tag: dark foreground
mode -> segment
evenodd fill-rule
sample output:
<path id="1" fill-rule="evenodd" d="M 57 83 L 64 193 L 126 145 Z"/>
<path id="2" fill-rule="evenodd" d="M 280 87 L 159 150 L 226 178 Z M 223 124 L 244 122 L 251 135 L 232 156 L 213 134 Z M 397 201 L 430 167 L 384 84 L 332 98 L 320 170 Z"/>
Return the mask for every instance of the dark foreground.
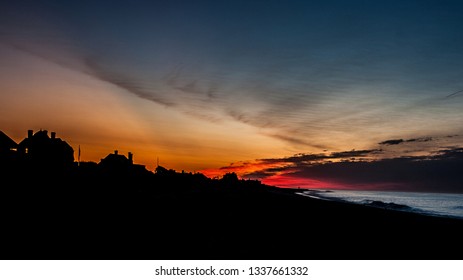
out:
<path id="1" fill-rule="evenodd" d="M 460 259 L 463 247 L 463 220 L 438 218 L 335 202 L 322 201 L 295 195 L 293 190 L 278 189 L 251 182 L 238 181 L 233 178 L 211 181 L 200 175 L 183 175 L 177 174 L 155 174 L 144 178 L 92 176 L 88 174 L 49 179 L 43 176 L 34 176 L 18 179 L 16 183 L 4 185 L 1 191 L 1 259 L 277 259 Z"/>

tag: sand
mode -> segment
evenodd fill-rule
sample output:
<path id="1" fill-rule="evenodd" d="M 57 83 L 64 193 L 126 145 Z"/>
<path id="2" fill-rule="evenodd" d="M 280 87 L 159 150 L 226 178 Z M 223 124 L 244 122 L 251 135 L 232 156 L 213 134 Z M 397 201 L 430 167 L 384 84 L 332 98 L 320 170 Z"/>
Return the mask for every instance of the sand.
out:
<path id="1" fill-rule="evenodd" d="M 203 179 L 183 181 L 179 179 L 165 178 L 156 181 L 155 185 L 131 181 L 91 180 L 87 178 L 52 186 L 3 190 L 2 201 L 2 248 L 0 255 L 3 259 L 245 259 L 461 259 L 463 228 L 463 220 L 433 217 L 345 203 L 319 200 L 294 194 L 299 190 L 281 189 L 267 186 L 217 183 L 204 184 Z"/>

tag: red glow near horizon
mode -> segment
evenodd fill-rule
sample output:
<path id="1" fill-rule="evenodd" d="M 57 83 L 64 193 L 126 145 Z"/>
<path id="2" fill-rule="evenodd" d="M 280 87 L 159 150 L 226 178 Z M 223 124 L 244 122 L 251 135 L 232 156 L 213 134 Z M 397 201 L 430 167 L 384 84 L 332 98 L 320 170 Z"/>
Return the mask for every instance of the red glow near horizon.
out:
<path id="1" fill-rule="evenodd" d="M 240 162 L 232 164 L 229 166 L 216 169 L 207 169 L 199 171 L 208 177 L 213 178 L 220 177 L 227 173 L 231 173 L 232 172 L 236 173 L 240 178 L 246 175 L 251 173 L 265 170 L 270 168 L 283 167 L 285 166 L 285 164 L 279 163 L 265 163 L 258 161 L 248 161 L 244 162 Z"/>
<path id="2" fill-rule="evenodd" d="M 332 189 L 355 190 L 399 190 L 405 187 L 401 184 L 383 182 L 385 183 L 370 183 L 366 184 L 362 183 L 343 182 L 335 179 L 325 178 L 327 179 L 315 179 L 297 176 L 294 172 L 299 170 L 290 164 L 282 162 L 275 162 L 269 163 L 256 160 L 254 161 L 240 162 L 232 164 L 228 166 L 216 169 L 210 169 L 200 170 L 201 173 L 210 178 L 219 178 L 228 173 L 235 172 L 239 178 L 252 178 L 252 173 L 256 174 L 261 172 L 259 177 L 256 175 L 263 184 L 285 188 L 318 189 Z M 266 177 L 264 171 L 275 169 L 283 170 L 267 176 Z"/>
<path id="3" fill-rule="evenodd" d="M 260 179 L 263 184 L 285 188 L 309 188 L 313 189 L 320 188 L 326 189 L 345 188 L 340 185 L 313 179 L 293 176 L 290 172 L 279 172 L 279 173 L 265 177 Z M 285 165 L 281 163 L 264 163 L 257 161 L 253 162 L 244 162 L 217 169 L 209 169 L 199 171 L 209 178 L 219 178 L 225 174 L 233 172 L 237 174 L 241 179 L 247 175 L 257 171 L 263 171 L 269 168 L 284 167 Z"/>
<path id="4" fill-rule="evenodd" d="M 322 189 L 339 188 L 339 185 L 334 185 L 330 183 L 312 179 L 307 178 L 295 177 L 291 176 L 288 174 L 278 174 L 276 175 L 270 176 L 266 178 L 262 179 L 262 183 L 269 185 L 276 186 L 284 188 L 305 188 L 316 189 L 320 188 Z"/>

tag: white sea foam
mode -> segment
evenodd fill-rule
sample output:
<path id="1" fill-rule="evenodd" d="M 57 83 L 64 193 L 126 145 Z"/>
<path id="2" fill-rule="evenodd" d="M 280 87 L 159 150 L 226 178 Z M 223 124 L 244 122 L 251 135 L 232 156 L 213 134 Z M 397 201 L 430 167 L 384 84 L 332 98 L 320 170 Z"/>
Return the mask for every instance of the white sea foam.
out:
<path id="1" fill-rule="evenodd" d="M 370 206 L 410 212 L 416 212 L 429 215 L 442 216 L 448 216 L 463 219 L 463 194 L 435 193 L 407 192 L 368 191 L 334 190 L 307 190 L 302 193 L 307 196 L 333 200 L 340 200 Z"/>

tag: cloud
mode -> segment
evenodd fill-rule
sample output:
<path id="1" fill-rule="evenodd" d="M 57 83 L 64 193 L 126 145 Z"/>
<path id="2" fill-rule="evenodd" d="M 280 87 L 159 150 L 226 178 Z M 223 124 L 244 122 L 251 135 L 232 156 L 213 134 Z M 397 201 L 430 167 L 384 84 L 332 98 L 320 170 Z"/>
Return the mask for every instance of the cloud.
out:
<path id="1" fill-rule="evenodd" d="M 357 150 L 359 151 L 354 150 L 350 151 L 338 152 L 331 153 L 329 158 L 333 159 L 346 158 L 351 158 L 355 157 L 356 158 L 361 157 L 365 157 L 372 154 L 377 154 L 382 152 L 382 150 L 378 149 L 374 149 L 370 150 Z"/>
<path id="2" fill-rule="evenodd" d="M 198 98 L 205 102 L 210 102 L 216 98 L 218 98 L 218 92 L 219 86 L 212 82 L 205 82 L 197 78 L 186 79 L 186 73 L 185 66 L 181 65 L 177 65 L 162 78 L 163 82 L 169 87 L 183 92 L 189 94 L 197 95 L 197 99 Z"/>
<path id="3" fill-rule="evenodd" d="M 463 174 L 460 169 L 463 163 L 463 148 L 455 148 L 440 151 L 439 153 L 433 156 L 421 157 L 403 157 L 388 159 L 377 160 L 368 162 L 358 162 L 350 161 L 301 166 L 298 171 L 291 173 L 288 177 L 296 177 L 316 179 L 322 181 L 334 182 L 340 185 L 363 186 L 363 188 L 374 188 L 378 185 L 385 186 L 395 186 L 392 188 L 404 191 L 450 192 L 463 192 Z"/>
<path id="4" fill-rule="evenodd" d="M 112 84 L 126 90 L 128 92 L 133 94 L 138 97 L 163 105 L 169 107 L 173 107 L 177 105 L 176 103 L 166 98 L 161 94 L 155 90 L 146 85 L 143 85 L 141 81 L 131 78 L 126 75 L 107 70 L 97 63 L 95 57 L 91 58 L 86 58 L 84 62 L 88 69 L 85 73 L 105 82 Z"/>
<path id="5" fill-rule="evenodd" d="M 70 60 L 51 52 L 44 52 L 45 46 L 41 49 L 26 43 L 20 47 L 28 52 L 64 67 L 80 72 L 124 90 L 128 93 L 151 102 L 177 110 L 192 117 L 214 123 L 218 123 L 228 118 L 257 128 L 258 133 L 285 142 L 293 147 L 317 149 L 335 148 L 336 143 L 324 141 L 332 135 L 353 135 L 370 126 L 372 117 L 382 114 L 376 107 L 376 102 L 366 99 L 364 94 L 352 94 L 351 88 L 355 87 L 355 82 L 359 73 L 351 77 L 349 73 L 353 62 L 345 61 L 340 57 L 331 61 L 329 68 L 323 58 L 309 58 L 301 52 L 294 50 L 285 55 L 261 56 L 257 59 L 249 54 L 257 55 L 254 51 L 246 52 L 228 65 L 217 65 L 209 61 L 201 65 L 179 59 L 164 66 L 144 64 L 142 68 L 132 60 L 130 55 L 120 58 L 115 56 L 116 51 L 106 53 L 86 48 L 67 54 L 74 57 Z M 333 73 L 341 71 L 346 77 L 332 80 Z M 293 57 L 303 56 L 311 61 L 310 67 L 304 62 Z M 163 54 L 176 55 L 175 51 L 161 50 Z M 120 60 L 125 62 L 119 64 L 111 62 Z M 392 123 L 395 116 L 388 116 Z M 337 106 L 341 101 L 344 106 Z"/>
<path id="6" fill-rule="evenodd" d="M 297 154 L 293 156 L 284 158 L 275 158 L 261 159 L 260 161 L 268 163 L 279 163 L 277 162 L 283 163 L 304 164 L 311 163 L 328 160 L 346 159 L 347 158 L 354 159 L 358 159 L 366 157 L 373 154 L 381 153 L 382 150 L 376 149 L 370 150 L 355 150 L 339 152 L 328 153 L 310 154 Z"/>
<path id="7" fill-rule="evenodd" d="M 192 25 L 187 33 L 181 29 L 166 38 L 160 36 L 153 30 L 150 34 L 140 33 L 143 43 L 131 39 L 139 37 L 122 32 L 99 34 L 105 38 L 82 37 L 69 37 L 68 44 L 82 47 L 74 55 L 77 63 L 65 63 L 55 54 L 50 52 L 44 53 L 31 46 L 24 47 L 48 60 L 81 72 L 122 89 L 127 93 L 186 114 L 195 118 L 215 123 L 230 119 L 256 128 L 257 133 L 285 142 L 292 149 L 337 149 L 339 135 L 342 142 L 355 137 L 365 142 L 358 146 L 364 148 L 369 140 L 364 136 L 371 135 L 380 120 L 385 131 L 405 130 L 406 125 L 397 128 L 398 121 L 413 125 L 427 119 L 436 119 L 430 110 L 420 111 L 435 105 L 434 103 L 418 104 L 416 108 L 403 110 L 403 106 L 429 99 L 429 92 L 418 96 L 413 73 L 404 73 L 396 70 L 410 69 L 397 63 L 390 63 L 400 52 L 380 43 L 382 38 L 376 35 L 371 38 L 376 44 L 364 44 L 363 33 L 356 29 L 359 36 L 350 37 L 332 26 L 331 33 L 316 33 L 322 43 L 314 43 L 316 38 L 304 41 L 299 34 L 272 28 L 280 25 L 270 20 L 268 28 L 261 29 L 259 24 L 259 34 L 255 34 L 249 29 L 229 30 L 240 38 L 210 37 L 203 33 L 204 28 Z M 146 18 L 146 23 L 157 23 L 158 17 Z M 55 49 L 59 49 L 60 36 L 49 45 L 56 44 Z M 404 98 L 401 93 L 405 91 L 413 93 Z M 391 141 L 385 141 L 382 145 L 397 145 Z M 274 30 L 280 30 L 280 37 L 274 35 Z M 115 47 L 109 50 L 102 42 Z M 94 36 L 99 33 L 96 25 Z M 216 38 L 222 38 L 219 45 Z M 408 118 L 403 118 L 405 110 Z M 61 34 L 74 34 L 68 31 Z M 218 25 L 217 32 L 223 28 Z M 153 26 L 165 26 L 161 23 Z"/>
<path id="8" fill-rule="evenodd" d="M 211 86 L 204 90 L 204 95 L 201 96 L 202 90 L 195 81 L 189 82 L 183 85 L 172 85 L 172 88 L 182 92 L 186 95 L 193 93 L 197 96 L 189 99 L 179 94 L 173 96 L 172 91 L 169 95 L 166 89 L 142 79 L 138 79 L 123 73 L 124 71 L 109 70 L 103 63 L 98 63 L 98 56 L 72 53 L 54 53 L 41 46 L 37 46 L 26 44 L 18 44 L 6 41 L 1 43 L 16 50 L 41 59 L 67 69 L 85 74 L 93 78 L 120 88 L 135 96 L 166 107 L 173 108 L 195 118 L 214 123 L 218 123 L 222 121 L 223 117 L 215 113 L 210 101 L 219 97 L 215 93 L 215 88 Z M 194 101 L 187 104 L 185 100 Z"/>
<path id="9" fill-rule="evenodd" d="M 445 98 L 450 98 L 461 94 L 462 92 L 463 94 L 463 90 L 458 90 L 460 91 L 457 91 L 453 93 L 446 96 Z"/>
<path id="10" fill-rule="evenodd" d="M 366 160 L 371 156 L 382 152 L 382 150 L 374 149 L 370 150 L 356 150 L 340 152 L 312 154 L 296 154 L 292 156 L 283 158 L 269 158 L 233 163 L 228 166 L 222 167 L 218 169 L 211 169 L 200 171 L 210 177 L 216 177 L 228 172 L 235 172 L 243 178 L 250 179 L 264 179 L 272 176 L 284 174 L 293 174 L 305 167 L 331 161 L 350 160 L 356 161 L 359 160 Z"/>
<path id="11" fill-rule="evenodd" d="M 326 147 L 322 145 L 317 145 L 309 142 L 300 138 L 288 135 L 284 135 L 279 133 L 268 133 L 270 134 L 265 134 L 267 135 L 277 139 L 279 139 L 292 144 L 296 145 L 300 145 L 308 147 L 313 147 L 319 149 L 325 149 Z"/>
<path id="12" fill-rule="evenodd" d="M 380 145 L 398 145 L 403 143 L 418 142 L 428 142 L 434 140 L 432 137 L 424 137 L 420 138 L 415 138 L 406 140 L 400 139 L 394 139 L 388 140 L 378 143 Z"/>
<path id="13" fill-rule="evenodd" d="M 452 192 L 463 193 L 463 174 L 460 169 L 463 164 L 463 147 L 447 147 L 427 155 L 415 156 L 407 156 L 378 159 L 372 156 L 383 154 L 383 150 L 377 149 L 314 154 L 297 154 L 290 157 L 261 159 L 223 168 L 228 172 L 235 172 L 243 178 L 250 179 L 258 179 L 268 184 L 273 184 L 288 187 L 324 187 L 362 189 L 413 191 L 438 192 Z M 427 138 L 414 138 L 412 142 L 418 139 L 425 142 Z"/>
<path id="14" fill-rule="evenodd" d="M 47 46 L 35 46 L 31 43 L 21 44 L 15 42 L 11 42 L 7 40 L 3 40 L 2 43 L 12 48 L 52 63 L 64 68 L 79 72 L 121 88 L 134 95 L 139 97 L 168 107 L 172 107 L 176 106 L 176 103 L 165 98 L 150 86 L 137 79 L 131 78 L 127 75 L 122 74 L 107 70 L 96 62 L 96 57 L 84 57 L 80 54 L 64 53 L 53 53 L 45 48 Z"/>
<path id="15" fill-rule="evenodd" d="M 421 138 L 415 138 L 406 140 L 405 142 L 427 142 L 435 140 L 431 137 L 423 137 Z"/>
<path id="16" fill-rule="evenodd" d="M 391 139 L 393 140 L 388 140 L 378 143 L 381 145 L 397 145 L 402 143 L 405 141 L 402 139 Z"/>

